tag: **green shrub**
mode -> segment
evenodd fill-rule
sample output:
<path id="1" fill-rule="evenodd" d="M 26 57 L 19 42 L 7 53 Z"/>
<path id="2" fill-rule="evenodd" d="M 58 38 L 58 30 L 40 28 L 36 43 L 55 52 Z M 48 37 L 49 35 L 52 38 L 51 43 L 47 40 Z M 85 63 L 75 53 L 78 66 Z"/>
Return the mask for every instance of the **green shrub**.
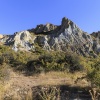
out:
<path id="1" fill-rule="evenodd" d="M 4 64 L 4 63 L 8 64 L 13 67 L 17 70 L 21 70 L 20 71 L 28 69 L 27 70 L 29 71 L 35 73 L 33 72 L 39 73 L 43 71 L 45 72 L 52 71 L 66 71 L 73 72 L 83 70 L 82 68 L 83 68 L 80 63 L 80 62 L 79 58 L 80 59 L 77 55 L 69 53 L 60 52 L 54 51 L 44 51 L 40 46 L 36 45 L 35 44 L 36 50 L 36 51 L 32 53 L 28 53 L 24 51 L 22 51 L 14 52 L 10 47 L 4 46 L 0 46 L 0 64 Z M 36 55 L 37 55 L 37 57 L 33 57 Z M 33 59 L 34 58 L 36 59 Z"/>
<path id="2" fill-rule="evenodd" d="M 100 87 L 100 70 L 98 70 L 94 69 L 91 73 L 88 73 L 88 77 L 92 84 Z"/>
<path id="3" fill-rule="evenodd" d="M 60 53 L 50 54 L 51 53 L 43 55 L 42 55 L 37 58 L 39 59 L 32 60 L 27 63 L 27 69 L 32 72 L 33 70 L 33 72 L 37 72 L 46 71 L 44 72 L 53 71 L 66 71 L 70 70 L 68 71 L 73 72 L 83 70 L 83 68 L 80 64 L 80 62 L 79 57 L 71 55 L 72 54 L 68 54 L 61 52 Z"/>
<path id="4" fill-rule="evenodd" d="M 96 84 L 95 85 L 100 87 L 100 61 L 98 60 L 99 58 L 95 61 L 94 60 L 94 64 L 91 66 L 91 70 L 89 70 L 87 75 L 89 80 L 90 80 L 92 84 Z"/>
<path id="5" fill-rule="evenodd" d="M 73 54 L 66 54 L 65 59 L 69 66 L 70 72 L 79 71 L 83 70 L 83 67 L 80 63 L 80 59 L 77 55 Z"/>

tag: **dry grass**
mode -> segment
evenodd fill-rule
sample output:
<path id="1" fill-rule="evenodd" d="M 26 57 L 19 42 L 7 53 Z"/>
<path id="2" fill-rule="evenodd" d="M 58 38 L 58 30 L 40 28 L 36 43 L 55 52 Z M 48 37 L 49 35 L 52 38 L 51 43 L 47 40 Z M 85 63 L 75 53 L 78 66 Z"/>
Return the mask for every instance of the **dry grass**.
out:
<path id="1" fill-rule="evenodd" d="M 12 76 L 13 76 L 12 79 L 13 84 L 16 85 L 23 87 L 28 87 L 26 86 L 30 87 L 42 85 L 69 85 L 73 86 L 77 84 L 74 83 L 77 78 L 80 78 L 86 75 L 86 73 L 82 72 L 71 73 L 65 72 L 57 72 L 51 71 L 53 72 L 43 73 L 31 76 L 24 76 L 23 74 L 19 74 L 14 72 Z M 79 81 L 81 82 L 76 85 L 81 86 L 81 83 L 83 87 L 84 81 L 87 81 L 84 79 Z M 84 84 L 87 85 L 89 84 Z M 83 85 L 82 83 L 83 81 Z"/>
<path id="2" fill-rule="evenodd" d="M 33 100 L 32 97 L 33 93 L 32 95 L 32 90 L 30 89 L 25 97 L 25 100 Z"/>
<path id="3" fill-rule="evenodd" d="M 69 85 L 74 86 L 77 84 L 74 83 L 77 78 L 80 78 L 86 75 L 86 73 L 82 72 L 83 73 L 79 72 L 78 72 L 71 74 L 73 73 L 63 72 L 53 72 L 55 71 L 51 72 L 45 74 L 43 73 L 37 76 L 41 81 L 40 82 L 40 86 L 41 84 L 44 85 Z M 79 83 L 76 85 L 83 86 L 84 82 L 83 79 L 79 85 Z M 85 84 L 84 86 L 87 85 L 89 84 Z M 83 85 L 82 83 L 83 81 Z"/>
<path id="4" fill-rule="evenodd" d="M 20 90 L 24 89 L 22 90 L 26 89 L 27 91 L 27 93 L 23 95 L 25 95 L 25 100 L 32 100 L 32 92 L 31 88 L 36 86 L 40 86 L 55 85 L 67 85 L 74 86 L 78 85 L 76 86 L 81 86 L 83 85 L 82 81 L 78 84 L 76 84 L 74 83 L 76 79 L 84 76 L 85 74 L 86 73 L 77 72 L 72 74 L 67 72 L 54 72 L 54 71 L 46 73 L 43 73 L 32 76 L 24 76 L 23 74 L 19 74 L 12 71 L 11 74 L 11 80 L 4 85 L 1 84 L 0 87 L 0 96 L 4 94 L 5 93 L 6 93 L 10 95 L 11 94 L 13 94 L 12 98 L 14 99 L 12 100 L 22 100 L 22 99 L 19 93 L 20 91 Z M 84 86 L 88 85 L 89 84 L 85 84 Z M 0 98 L 0 100 L 4 100 L 2 99 Z"/>
<path id="5" fill-rule="evenodd" d="M 0 85 L 0 100 L 2 100 L 3 97 L 6 91 L 8 91 L 11 86 L 11 82 L 10 81 L 6 83 L 1 82 Z"/>

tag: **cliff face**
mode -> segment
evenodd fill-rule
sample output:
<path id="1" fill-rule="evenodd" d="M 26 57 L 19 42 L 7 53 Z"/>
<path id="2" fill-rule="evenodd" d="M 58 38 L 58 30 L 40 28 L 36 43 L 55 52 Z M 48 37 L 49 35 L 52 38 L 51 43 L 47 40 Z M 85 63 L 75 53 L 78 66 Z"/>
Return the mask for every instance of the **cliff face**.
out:
<path id="1" fill-rule="evenodd" d="M 100 52 L 100 31 L 96 32 L 94 32 L 91 34 L 93 41 L 93 50 L 97 52 Z"/>
<path id="2" fill-rule="evenodd" d="M 53 50 L 68 51 L 75 52 L 82 55 L 91 55 L 91 53 L 96 53 L 100 51 L 100 46 L 98 40 L 100 39 L 100 35 L 94 36 L 98 33 L 90 35 L 87 33 L 83 31 L 75 24 L 70 20 L 64 17 L 62 20 L 61 25 L 57 26 L 49 23 L 45 25 L 41 24 L 42 25 L 37 25 L 37 27 L 36 28 L 25 31 L 18 32 L 13 35 L 4 36 L 4 37 L 0 39 L 1 42 L 7 45 L 12 45 L 12 49 L 16 51 L 19 50 L 27 50 L 27 51 L 31 50 L 35 50 L 35 45 L 37 44 L 43 48 L 43 49 L 48 50 Z"/>

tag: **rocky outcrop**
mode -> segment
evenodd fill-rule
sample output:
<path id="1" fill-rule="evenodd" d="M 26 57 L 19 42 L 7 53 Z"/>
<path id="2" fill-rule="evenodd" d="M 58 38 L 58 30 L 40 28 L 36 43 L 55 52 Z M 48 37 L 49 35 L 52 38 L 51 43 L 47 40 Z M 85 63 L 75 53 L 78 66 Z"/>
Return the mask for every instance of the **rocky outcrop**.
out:
<path id="1" fill-rule="evenodd" d="M 0 39 L 4 37 L 2 36 L 4 35 L 0 34 Z"/>
<path id="2" fill-rule="evenodd" d="M 32 41 L 32 37 L 30 33 L 27 31 L 20 31 L 22 32 L 18 32 L 13 35 L 9 35 L 7 37 L 7 35 L 3 37 L 5 38 L 0 39 L 0 41 L 5 43 L 5 44 L 10 46 L 11 45 L 12 45 L 12 49 L 16 51 L 20 50 L 24 50 L 28 51 L 34 48 L 34 46 L 32 46 L 31 41 Z"/>
<path id="3" fill-rule="evenodd" d="M 94 34 L 90 35 L 87 33 L 83 31 L 75 24 L 70 20 L 69 19 L 64 17 L 62 20 L 61 25 L 57 26 L 49 23 L 45 25 L 41 24 L 42 25 L 37 25 L 37 27 L 33 29 L 31 29 L 27 31 L 18 32 L 13 35 L 4 36 L 0 41 L 3 42 L 8 45 L 12 45 L 13 46 L 12 49 L 16 51 L 21 50 L 27 50 L 27 51 L 31 50 L 35 50 L 35 45 L 37 44 L 42 48 L 46 50 L 53 50 L 68 51 L 75 52 L 82 55 L 91 55 L 91 53 L 96 53 L 100 51 L 100 47 L 99 42 L 100 36 L 99 32 L 98 34 L 92 33 Z"/>
<path id="4" fill-rule="evenodd" d="M 57 27 L 53 30 L 50 33 L 48 30 L 49 34 L 48 35 L 44 35 L 37 37 L 36 36 L 37 42 L 37 43 L 42 44 L 42 47 L 45 48 L 47 47 L 49 50 L 59 50 L 68 51 L 66 50 L 70 51 L 69 50 L 73 52 L 75 52 L 79 54 L 85 55 L 89 55 L 90 51 L 92 51 L 93 43 L 93 41 L 90 35 L 87 34 L 89 33 L 84 32 L 79 28 L 78 27 L 78 26 L 68 19 L 64 17 L 62 20 L 62 21 L 61 25 Z M 41 41 L 43 42 L 38 42 Z"/>
<path id="5" fill-rule="evenodd" d="M 31 44 L 32 38 L 31 34 L 27 31 L 24 31 L 16 33 L 13 39 L 14 42 L 12 50 L 13 49 L 17 51 L 18 49 L 25 50 L 31 50 L 32 49 L 32 45 Z"/>
<path id="6" fill-rule="evenodd" d="M 100 52 L 100 31 L 96 32 L 93 32 L 91 35 L 93 39 L 93 50 L 97 52 Z"/>
<path id="7" fill-rule="evenodd" d="M 42 24 L 38 25 L 37 26 L 33 31 L 38 34 L 39 33 L 44 33 L 52 31 L 56 29 L 57 27 L 57 26 L 49 23 L 45 25 Z"/>

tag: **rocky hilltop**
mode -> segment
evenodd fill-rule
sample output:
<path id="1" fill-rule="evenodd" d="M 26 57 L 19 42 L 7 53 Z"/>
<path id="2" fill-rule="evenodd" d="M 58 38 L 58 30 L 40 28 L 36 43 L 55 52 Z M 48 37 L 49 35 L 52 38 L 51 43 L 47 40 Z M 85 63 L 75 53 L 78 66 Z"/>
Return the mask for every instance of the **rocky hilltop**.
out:
<path id="1" fill-rule="evenodd" d="M 69 19 L 64 17 L 61 22 L 61 25 L 54 25 L 49 23 L 45 25 L 41 24 L 39 25 L 35 28 L 24 31 L 14 33 L 14 35 L 3 35 L 5 36 L 0 35 L 0 42 L 3 44 L 12 46 L 12 49 L 16 51 L 20 50 L 24 50 L 28 51 L 32 50 L 35 51 L 36 49 L 36 45 L 37 45 L 44 49 L 49 51 L 52 50 L 68 51 L 83 55 L 83 56 L 88 55 L 96 55 L 100 50 L 100 42 L 99 44 L 100 36 L 100 32 L 89 34 L 83 31 L 75 24 L 70 20 Z"/>

